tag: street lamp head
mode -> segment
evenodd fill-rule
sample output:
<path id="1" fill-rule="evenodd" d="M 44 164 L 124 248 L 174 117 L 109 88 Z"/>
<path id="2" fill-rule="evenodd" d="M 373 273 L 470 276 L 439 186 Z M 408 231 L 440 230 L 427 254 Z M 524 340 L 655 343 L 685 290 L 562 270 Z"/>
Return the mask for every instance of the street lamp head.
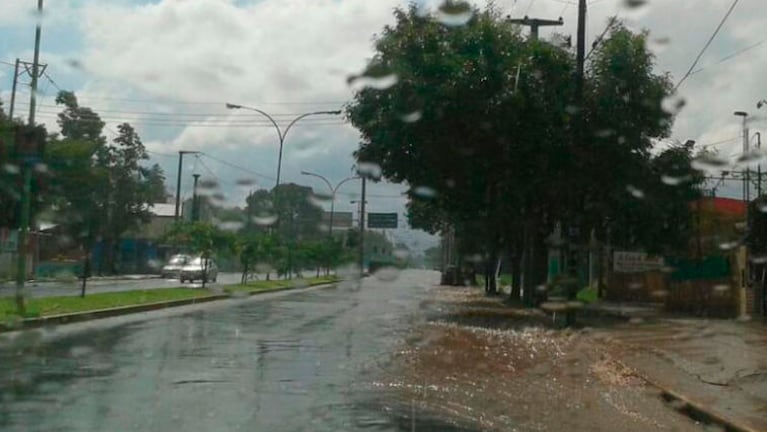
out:
<path id="1" fill-rule="evenodd" d="M 736 111 L 735 110 L 734 115 L 744 117 L 748 116 L 748 113 L 744 111 Z"/>
<path id="2" fill-rule="evenodd" d="M 339 115 L 343 112 L 340 110 L 334 110 L 332 111 L 328 111 L 329 114 L 338 115 Z"/>
<path id="3" fill-rule="evenodd" d="M 242 107 L 242 105 L 234 104 L 230 103 L 226 103 L 226 108 L 231 109 L 241 109 Z"/>

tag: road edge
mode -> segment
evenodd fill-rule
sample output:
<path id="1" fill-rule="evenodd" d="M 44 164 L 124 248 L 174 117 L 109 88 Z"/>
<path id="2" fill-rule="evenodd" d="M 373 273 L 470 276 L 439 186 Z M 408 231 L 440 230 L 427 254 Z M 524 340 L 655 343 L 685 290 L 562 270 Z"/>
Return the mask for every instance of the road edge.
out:
<path id="1" fill-rule="evenodd" d="M 616 359 L 622 366 L 633 371 L 642 380 L 647 384 L 655 388 L 660 392 L 660 396 L 668 402 L 676 401 L 680 406 L 672 408 L 696 421 L 703 419 L 705 422 L 715 424 L 722 427 L 729 432 L 759 432 L 758 430 L 746 425 L 741 424 L 736 420 L 730 418 L 714 409 L 696 401 L 689 397 L 665 385 L 661 384 L 656 380 L 641 372 L 635 368 L 630 366 L 620 359 Z"/>
<path id="2" fill-rule="evenodd" d="M 9 325 L 5 323 L 0 323 L 0 333 L 4 333 L 56 325 L 63 325 L 108 318 L 137 313 L 153 311 L 177 307 L 206 303 L 237 298 L 234 294 L 214 294 L 210 295 L 190 298 L 116 307 L 48 316 L 36 318 L 27 318 L 22 320 L 15 325 Z M 248 297 L 271 293 L 308 288 L 324 288 L 336 285 L 341 280 L 333 282 L 324 282 L 312 285 L 283 287 L 272 289 L 265 289 L 241 292 L 247 294 Z"/>

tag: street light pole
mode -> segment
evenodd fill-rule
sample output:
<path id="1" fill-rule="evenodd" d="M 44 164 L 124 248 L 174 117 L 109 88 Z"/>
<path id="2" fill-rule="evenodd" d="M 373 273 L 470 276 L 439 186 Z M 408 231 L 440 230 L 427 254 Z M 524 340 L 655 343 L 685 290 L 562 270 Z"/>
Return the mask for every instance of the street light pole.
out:
<path id="1" fill-rule="evenodd" d="M 180 202 L 181 184 L 183 165 L 183 156 L 186 154 L 198 154 L 198 151 L 182 151 L 184 150 L 178 152 L 179 154 L 177 176 L 176 194 L 175 205 L 174 221 L 178 223 L 180 212 Z"/>
<path id="2" fill-rule="evenodd" d="M 319 178 L 325 182 L 329 189 L 331 193 L 331 204 L 329 220 L 329 236 L 332 240 L 332 235 L 334 216 L 334 204 L 337 192 L 341 185 L 346 182 L 361 178 L 358 176 L 354 176 L 346 178 L 342 180 L 333 187 L 328 179 L 318 174 L 312 172 L 302 171 L 301 170 L 301 174 L 304 175 L 311 176 Z"/>
<path id="3" fill-rule="evenodd" d="M 260 109 L 252 107 L 229 103 L 226 103 L 226 108 L 231 109 L 242 109 L 256 112 L 267 118 L 275 128 L 278 134 L 279 144 L 279 150 L 276 180 L 275 186 L 280 185 L 281 167 L 284 142 L 287 134 L 294 124 L 306 117 L 316 115 L 337 115 L 342 114 L 340 110 L 310 112 L 301 114 L 289 122 L 283 131 L 275 119 L 268 113 Z"/>

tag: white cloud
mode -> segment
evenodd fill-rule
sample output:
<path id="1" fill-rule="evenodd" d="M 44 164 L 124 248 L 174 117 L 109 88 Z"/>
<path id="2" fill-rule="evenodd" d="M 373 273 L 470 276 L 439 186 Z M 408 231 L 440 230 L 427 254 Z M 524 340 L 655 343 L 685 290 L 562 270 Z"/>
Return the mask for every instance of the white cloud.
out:
<path id="1" fill-rule="evenodd" d="M 225 110 L 223 101 L 255 106 L 277 115 L 281 125 L 300 112 L 336 109 L 351 96 L 345 77 L 360 70 L 372 53 L 372 37 L 393 20 L 392 8 L 408 4 L 406 0 L 264 0 L 245 4 L 227 0 L 164 0 L 142 4 L 129 0 L 93 1 L 48 1 L 45 25 L 71 25 L 84 48 L 75 54 L 80 66 L 66 71 L 81 76 L 85 84 L 76 90 L 83 104 L 92 106 L 113 127 L 121 119 L 135 123 L 151 151 L 172 154 L 180 150 L 201 150 L 274 177 L 277 153 L 276 134 L 258 115 Z M 701 145 L 738 136 L 739 128 L 732 111 L 739 109 L 755 112 L 755 101 L 767 96 L 761 73 L 767 65 L 767 44 L 717 65 L 721 58 L 759 41 L 767 18 L 762 0 L 742 0 L 698 66 L 705 69 L 691 76 L 679 90 L 688 103 L 676 120 L 673 139 L 696 139 Z M 588 45 L 602 32 L 609 16 L 617 12 L 635 29 L 648 28 L 651 40 L 668 37 L 669 43 L 656 47 L 658 72 L 670 72 L 675 82 L 682 76 L 730 4 L 720 0 L 651 0 L 646 7 L 633 14 L 621 9 L 622 0 L 603 0 L 590 6 L 586 32 Z M 300 169 L 312 169 L 339 180 L 349 174 L 358 134 L 340 121 L 312 119 L 304 120 L 287 136 L 283 166 L 283 179 L 301 181 Z M 533 2 L 528 14 L 532 17 L 555 18 L 562 14 L 565 26 L 541 29 L 541 37 L 546 38 L 554 31 L 575 36 L 576 7 L 559 2 L 542 0 Z M 33 18 L 28 0 L 4 0 L 0 26 L 28 26 Z M 73 51 L 59 48 L 47 56 L 54 77 L 61 73 Z M 497 7 L 506 14 L 522 16 L 530 3 L 526 0 L 496 0 Z M 231 183 L 245 173 L 210 162 L 210 168 L 224 180 Z M 29 43 L 11 44 L 7 54 L 29 53 Z M 739 149 L 739 140 L 717 145 L 725 155 Z M 170 177 L 175 175 L 175 160 L 171 157 L 160 159 Z M 385 209 L 400 206 L 405 200 L 380 200 Z M 212 127 L 184 127 L 191 121 L 217 123 Z M 28 16 L 22 24 L 6 18 L 10 16 Z M 761 118 L 750 124 L 755 131 L 764 126 Z M 422 0 L 417 3 L 434 7 L 439 0 Z M 53 126 L 55 115 L 41 116 Z M 43 48 L 49 45 L 44 28 Z M 220 127 L 229 120 L 233 127 Z M 392 186 L 398 193 L 404 188 Z"/>

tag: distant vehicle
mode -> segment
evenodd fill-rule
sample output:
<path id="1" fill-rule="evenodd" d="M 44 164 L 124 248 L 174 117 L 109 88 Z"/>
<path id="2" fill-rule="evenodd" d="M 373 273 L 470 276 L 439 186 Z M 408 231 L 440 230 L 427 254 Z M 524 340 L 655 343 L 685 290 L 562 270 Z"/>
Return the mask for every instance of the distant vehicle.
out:
<path id="1" fill-rule="evenodd" d="M 193 257 L 181 268 L 180 277 L 179 276 L 181 284 L 185 281 L 193 282 L 196 280 L 216 282 L 218 271 L 217 265 L 213 259 L 209 259 L 205 260 L 201 257 Z M 205 262 L 205 261 L 207 261 L 207 267 Z"/>
<path id="2" fill-rule="evenodd" d="M 188 263 L 191 259 L 190 255 L 178 254 L 173 256 L 169 259 L 168 263 L 163 266 L 161 272 L 161 276 L 164 278 L 179 278 L 182 267 Z"/>

